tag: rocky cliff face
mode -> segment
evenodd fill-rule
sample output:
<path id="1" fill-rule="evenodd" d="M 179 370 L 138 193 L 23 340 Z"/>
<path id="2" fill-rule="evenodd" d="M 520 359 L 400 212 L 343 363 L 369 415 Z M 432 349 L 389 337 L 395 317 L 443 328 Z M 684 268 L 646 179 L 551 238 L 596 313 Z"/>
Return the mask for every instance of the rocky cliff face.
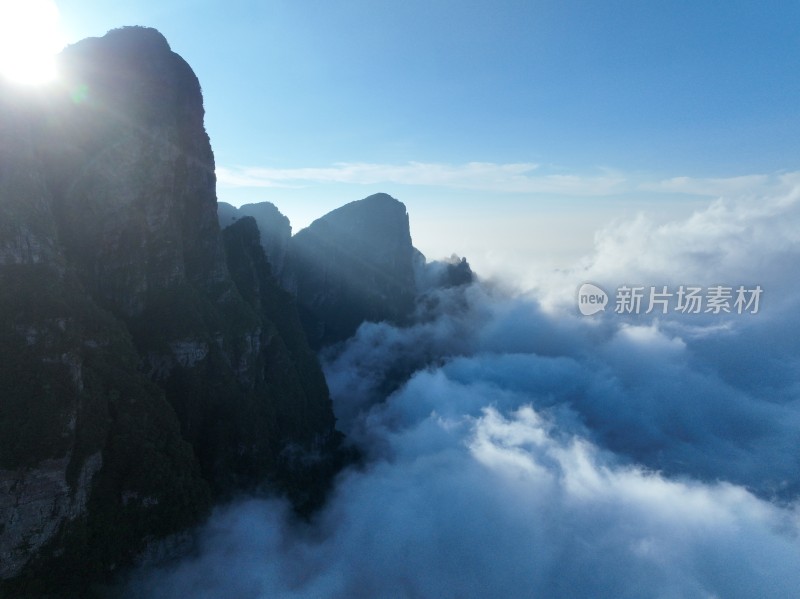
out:
<path id="1" fill-rule="evenodd" d="M 182 439 L 179 424 L 162 391 L 139 372 L 139 358 L 122 323 L 95 302 L 79 280 L 61 242 L 60 227 L 55 208 L 58 195 L 49 178 L 47 153 L 54 136 L 44 116 L 54 113 L 53 101 L 2 88 L 0 94 L 0 389 L 0 559 L 0 580 L 17 579 L 9 592 L 13 596 L 38 595 L 47 585 L 37 573 L 46 571 L 52 579 L 90 578 L 143 549 L 149 540 L 170 534 L 197 522 L 209 508 L 209 493 L 189 444 Z"/>
<path id="2" fill-rule="evenodd" d="M 54 136 L 48 158 L 52 188 L 57 190 L 56 209 L 62 228 L 63 241 L 71 259 L 79 264 L 83 279 L 94 296 L 106 306 L 127 316 L 138 316 L 162 289 L 189 283 L 206 292 L 225 283 L 224 258 L 217 225 L 214 162 L 209 140 L 203 125 L 203 106 L 199 83 L 187 63 L 171 51 L 165 39 L 155 29 L 127 28 L 110 32 L 105 37 L 88 39 L 66 49 L 59 58 L 72 97 L 54 116 L 61 130 Z"/>
<path id="3" fill-rule="evenodd" d="M 343 340 L 351 336 L 362 322 L 386 320 L 401 323 L 413 312 L 416 290 L 414 272 L 414 255 L 406 209 L 402 203 L 386 194 L 376 194 L 362 200 L 350 203 L 320 218 L 291 238 L 283 280 L 286 288 L 295 293 L 302 308 L 309 340 L 317 347 Z"/>
<path id="4" fill-rule="evenodd" d="M 220 228 L 224 229 L 242 217 L 252 217 L 255 221 L 260 234 L 260 242 L 271 268 L 273 275 L 278 278 L 282 276 L 292 230 L 289 219 L 280 212 L 276 206 L 269 202 L 246 204 L 238 208 L 223 202 L 218 202 L 218 216 Z"/>
<path id="5" fill-rule="evenodd" d="M 204 128 L 201 89 L 190 68 L 154 29 L 126 28 L 69 47 L 62 55 L 67 94 L 45 97 L 19 97 L 19 92 L 0 88 L 0 389 L 0 578 L 4 589 L 16 596 L 42 594 L 53 581 L 78 583 L 100 578 L 142 551 L 150 542 L 187 528 L 204 516 L 212 500 L 267 483 L 289 491 L 298 502 L 312 505 L 332 467 L 337 439 L 325 381 L 302 336 L 293 302 L 277 288 L 253 226 L 247 221 L 222 238 L 217 221 L 213 156 Z"/>
<path id="6" fill-rule="evenodd" d="M 321 498 L 323 489 L 336 467 L 336 457 L 331 461 L 331 447 L 338 444 L 339 433 L 332 430 L 330 404 L 319 399 L 328 397 L 328 388 L 316 356 L 307 342 L 294 298 L 282 288 L 273 276 L 263 248 L 261 236 L 255 218 L 245 217 L 223 230 L 230 274 L 243 298 L 264 323 L 262 346 L 263 363 L 259 370 L 265 386 L 274 400 L 270 405 L 271 412 L 267 419 L 271 432 L 268 438 L 254 440 L 261 443 L 267 442 L 279 452 L 279 469 L 292 483 L 288 490 L 298 505 L 312 505 Z"/>

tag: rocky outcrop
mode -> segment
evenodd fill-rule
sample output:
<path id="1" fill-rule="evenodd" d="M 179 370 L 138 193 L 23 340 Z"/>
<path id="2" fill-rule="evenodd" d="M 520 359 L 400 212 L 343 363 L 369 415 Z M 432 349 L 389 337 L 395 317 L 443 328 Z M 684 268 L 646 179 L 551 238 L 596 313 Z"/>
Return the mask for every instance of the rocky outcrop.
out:
<path id="1" fill-rule="evenodd" d="M 276 206 L 268 202 L 246 204 L 238 208 L 223 202 L 218 202 L 218 217 L 220 228 L 224 229 L 242 217 L 252 217 L 255 221 L 260 234 L 260 241 L 274 276 L 280 279 L 282 275 L 292 231 L 289 219 L 280 212 Z"/>
<path id="2" fill-rule="evenodd" d="M 453 254 L 449 259 L 427 262 L 425 256 L 418 252 L 415 257 L 414 268 L 415 283 L 418 293 L 423 293 L 436 289 L 443 289 L 472 284 L 475 280 L 475 276 L 466 259 Z"/>
<path id="3" fill-rule="evenodd" d="M 416 289 L 414 275 L 414 250 L 410 236 L 408 216 L 404 204 L 386 194 L 376 194 L 362 200 L 350 203 L 320 218 L 292 238 L 283 279 L 285 287 L 296 294 L 301 308 L 310 342 L 317 347 L 341 341 L 351 336 L 363 321 L 379 321 L 404 322 L 413 311 Z"/>
<path id="4" fill-rule="evenodd" d="M 321 497 L 324 489 L 337 467 L 337 455 L 330 447 L 338 446 L 340 433 L 332 431 L 329 405 L 318 398 L 328 396 L 328 388 L 316 356 L 308 344 L 293 297 L 281 287 L 270 273 L 270 266 L 263 249 L 256 220 L 251 217 L 244 217 L 224 230 L 223 234 L 230 273 L 245 301 L 260 316 L 265 324 L 258 342 L 262 347 L 259 371 L 264 377 L 263 382 L 275 400 L 270 406 L 271 412 L 266 419 L 271 425 L 269 438 L 252 439 L 252 444 L 269 443 L 275 451 L 280 451 L 280 467 L 292 482 L 289 490 L 298 505 L 313 506 Z"/>
<path id="5" fill-rule="evenodd" d="M 38 98 L 0 89 L 0 386 L 0 565 L 1 590 L 13 596 L 43 595 L 54 583 L 78 585 L 102 578 L 161 538 L 172 537 L 206 515 L 211 501 L 265 485 L 289 492 L 301 505 L 313 505 L 335 465 L 336 436 L 330 401 L 319 366 L 302 337 L 294 304 L 276 286 L 260 245 L 246 223 L 226 236 L 228 255 L 217 220 L 213 155 L 203 125 L 202 98 L 196 76 L 157 31 L 138 27 L 112 31 L 103 38 L 85 40 L 65 50 L 61 58 L 66 94 Z"/>
<path id="6" fill-rule="evenodd" d="M 214 159 L 203 123 L 204 113 L 199 83 L 188 64 L 171 50 L 160 32 L 144 28 L 125 28 L 109 32 L 104 38 L 90 38 L 65 49 L 60 58 L 60 67 L 71 95 L 54 116 L 60 128 L 46 148 L 50 186 L 57 191 L 55 202 L 63 243 L 71 259 L 79 265 L 82 278 L 93 296 L 105 307 L 129 317 L 141 315 L 152 298 L 164 289 L 188 283 L 205 292 L 225 283 L 225 267 L 216 214 Z"/>

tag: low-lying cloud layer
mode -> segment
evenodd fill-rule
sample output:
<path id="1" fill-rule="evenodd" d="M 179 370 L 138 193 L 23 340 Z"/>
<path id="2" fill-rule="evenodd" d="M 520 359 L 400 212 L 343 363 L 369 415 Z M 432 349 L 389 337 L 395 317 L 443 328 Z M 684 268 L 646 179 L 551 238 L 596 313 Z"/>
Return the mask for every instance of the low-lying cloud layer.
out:
<path id="1" fill-rule="evenodd" d="M 657 226 L 642 220 L 615 225 L 597 236 L 597 252 L 575 271 L 542 281 L 536 295 L 516 296 L 485 284 L 431 294 L 421 303 L 418 323 L 405 329 L 377 323 L 364 324 L 353 339 L 323 356 L 341 427 L 366 452 L 366 465 L 343 472 L 328 504 L 310 524 L 294 521 L 283 500 L 252 500 L 221 509 L 201 533 L 199 554 L 169 568 L 143 573 L 129 589 L 131 596 L 164 597 L 614 597 L 788 597 L 800 587 L 800 383 L 799 298 L 800 193 L 796 190 L 756 203 L 716 203 L 685 221 Z M 589 318 L 577 314 L 575 292 L 584 280 L 609 288 L 623 284 L 662 285 L 761 285 L 764 290 L 759 314 L 615 314 L 612 308 Z"/>

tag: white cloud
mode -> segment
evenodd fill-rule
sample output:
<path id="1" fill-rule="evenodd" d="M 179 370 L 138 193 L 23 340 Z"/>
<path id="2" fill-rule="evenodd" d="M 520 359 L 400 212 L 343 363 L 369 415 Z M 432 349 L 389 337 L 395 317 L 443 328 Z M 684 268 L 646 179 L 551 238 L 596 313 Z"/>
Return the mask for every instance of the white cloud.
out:
<path id="1" fill-rule="evenodd" d="M 786 290 L 794 285 L 792 278 L 800 275 L 797 264 L 800 257 L 800 179 L 794 186 L 780 187 L 780 193 L 758 198 L 746 194 L 715 200 L 706 207 L 693 213 L 686 219 L 659 223 L 642 213 L 632 220 L 618 220 L 597 232 L 594 241 L 594 250 L 575 267 L 557 272 L 539 273 L 539 280 L 535 282 L 540 298 L 550 307 L 557 305 L 572 307 L 576 287 L 586 281 L 596 282 L 608 291 L 622 285 L 751 285 L 760 284 L 776 300 L 793 297 Z"/>
<path id="2" fill-rule="evenodd" d="M 596 169 L 595 173 L 576 173 L 550 172 L 537 163 L 504 163 L 472 162 L 460 164 L 412 162 L 402 164 L 360 163 L 341 162 L 325 167 L 276 168 L 241 166 L 219 166 L 216 170 L 219 184 L 225 187 L 280 188 L 295 188 L 326 184 L 373 185 L 377 184 L 414 185 L 475 190 L 500 193 L 528 193 L 579 196 L 606 196 L 633 193 L 675 193 L 717 198 L 746 194 L 758 195 L 783 193 L 800 183 L 800 172 L 769 174 L 757 174 L 724 178 L 705 178 L 677 177 L 661 179 L 606 168 Z"/>
<path id="3" fill-rule="evenodd" d="M 338 163 L 329 167 L 315 168 L 301 168 L 217 167 L 217 175 L 220 185 L 235 187 L 275 187 L 306 186 L 314 184 L 343 183 L 360 185 L 385 184 L 418 185 L 501 192 L 546 193 L 584 195 L 602 195 L 626 190 L 626 180 L 619 175 L 609 172 L 591 176 L 584 176 L 540 173 L 540 165 L 533 163 L 515 163 L 505 164 L 474 162 L 457 165 L 434 163 L 411 162 L 406 164 Z"/>
<path id="4" fill-rule="evenodd" d="M 381 323 L 364 324 L 353 339 L 325 355 L 326 372 L 341 424 L 365 453 L 367 464 L 344 472 L 328 505 L 309 523 L 297 523 L 281 501 L 251 501 L 219 511 L 202 532 L 199 554 L 136 580 L 130 594 L 145 597 L 477 597 L 641 597 L 736 598 L 792 596 L 800 586 L 800 455 L 796 449 L 800 425 L 800 190 L 790 190 L 763 201 L 720 201 L 682 221 L 659 225 L 645 219 L 620 222 L 598 235 L 597 252 L 578 271 L 564 274 L 604 283 L 639 278 L 657 285 L 686 277 L 762 283 L 769 301 L 757 317 L 683 321 L 681 316 L 619 320 L 608 314 L 591 320 L 568 312 L 545 313 L 533 296 L 514 297 L 484 285 L 444 291 L 432 297 L 415 325 L 403 328 Z"/>
<path id="5" fill-rule="evenodd" d="M 580 438 L 558 438 L 549 422 L 528 406 L 505 415 L 490 407 L 460 427 L 447 426 L 433 414 L 397 432 L 389 439 L 398 451 L 392 460 L 382 460 L 343 478 L 331 503 L 312 525 L 295 522 L 282 501 L 250 501 L 218 511 L 204 532 L 198 555 L 136 581 L 129 595 L 157 598 L 192 597 L 382 598 L 587 597 L 785 597 L 800 585 L 800 547 L 797 543 L 798 515 L 794 509 L 777 507 L 733 485 L 675 481 L 642 469 L 618 465 L 594 445 Z"/>

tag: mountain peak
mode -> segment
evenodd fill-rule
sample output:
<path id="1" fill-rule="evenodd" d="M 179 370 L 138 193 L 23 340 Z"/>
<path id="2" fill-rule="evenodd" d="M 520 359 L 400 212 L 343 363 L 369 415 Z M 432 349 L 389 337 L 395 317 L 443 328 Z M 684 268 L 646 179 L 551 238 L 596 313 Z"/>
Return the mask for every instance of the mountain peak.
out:
<path id="1" fill-rule="evenodd" d="M 371 202 L 387 202 L 403 204 L 401 202 L 390 195 L 386 193 L 380 192 L 369 196 L 357 202 L 362 202 L 366 203 Z"/>
<path id="2" fill-rule="evenodd" d="M 61 54 L 61 59 L 69 62 L 76 56 L 82 56 L 90 59 L 93 70 L 100 70 L 123 57 L 129 62 L 134 62 L 138 67 L 146 66 L 142 59 L 151 59 L 156 56 L 161 55 L 167 56 L 173 54 L 167 39 L 157 29 L 140 26 L 126 26 L 111 30 L 101 37 L 92 37 L 81 40 L 67 47 Z"/>
<path id="3" fill-rule="evenodd" d="M 406 207 L 403 203 L 387 194 L 379 193 L 345 205 L 318 219 L 291 239 L 288 274 L 284 277 L 287 287 L 293 290 L 308 313 L 314 315 L 313 322 L 307 322 L 307 330 L 311 343 L 318 346 L 340 341 L 352 335 L 362 322 L 387 320 L 401 323 L 413 309 L 415 286 L 413 267 L 413 250 Z"/>
<path id="4" fill-rule="evenodd" d="M 400 201 L 385 193 L 377 193 L 356 201 L 351 202 L 332 211 L 317 220 L 359 226 L 367 225 L 373 228 L 380 223 L 396 231 L 398 223 L 402 227 L 402 221 L 406 221 L 405 229 L 407 230 L 407 210 L 405 205 Z M 310 229 L 316 223 L 312 223 Z"/>
<path id="5" fill-rule="evenodd" d="M 161 32 L 154 28 L 143 26 L 125 26 L 108 31 L 103 37 L 121 46 L 125 44 L 128 48 L 141 47 L 159 48 L 171 51 L 168 41 Z"/>

